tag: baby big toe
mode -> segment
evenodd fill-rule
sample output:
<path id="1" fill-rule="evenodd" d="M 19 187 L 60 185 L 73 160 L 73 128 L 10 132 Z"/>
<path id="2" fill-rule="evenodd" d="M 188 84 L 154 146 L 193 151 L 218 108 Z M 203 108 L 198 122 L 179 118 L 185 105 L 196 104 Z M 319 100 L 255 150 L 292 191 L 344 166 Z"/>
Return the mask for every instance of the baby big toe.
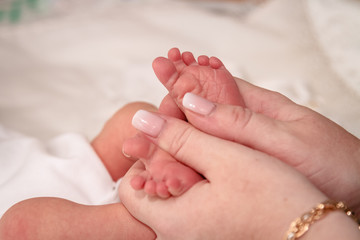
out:
<path id="1" fill-rule="evenodd" d="M 166 185 L 168 190 L 172 196 L 179 196 L 184 192 L 187 190 L 178 178 L 171 178 L 166 181 Z"/>
<path id="2" fill-rule="evenodd" d="M 139 190 L 143 189 L 146 181 L 144 177 L 140 176 L 136 176 L 132 178 L 130 184 L 135 190 Z"/>
<path id="3" fill-rule="evenodd" d="M 163 182 L 158 182 L 156 185 L 156 191 L 157 195 L 161 198 L 169 198 L 171 195 L 165 183 Z"/>
<path id="4" fill-rule="evenodd" d="M 152 64 L 153 69 L 157 77 L 160 81 L 163 84 L 167 87 L 170 80 L 174 78 L 177 78 L 178 75 L 177 70 L 173 62 L 170 60 L 166 58 L 162 57 L 159 57 L 155 59 Z"/>

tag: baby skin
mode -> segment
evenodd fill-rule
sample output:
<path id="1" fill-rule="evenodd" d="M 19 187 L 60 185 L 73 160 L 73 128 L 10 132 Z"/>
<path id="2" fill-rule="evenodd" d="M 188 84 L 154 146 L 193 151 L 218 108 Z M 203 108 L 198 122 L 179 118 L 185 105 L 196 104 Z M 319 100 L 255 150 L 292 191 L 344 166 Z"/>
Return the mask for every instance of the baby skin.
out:
<path id="1" fill-rule="evenodd" d="M 244 102 L 241 96 L 234 78 L 219 59 L 215 57 L 199 56 L 197 62 L 192 53 L 188 52 L 180 53 L 178 48 L 169 49 L 168 58 L 160 57 L 156 58 L 153 63 L 153 68 L 156 75 L 161 82 L 168 90 L 169 94 L 162 102 L 159 109 L 160 114 L 169 115 L 185 119 L 182 113 L 184 110 L 181 104 L 184 96 L 187 92 L 190 92 L 218 103 L 237 105 L 244 106 Z M 145 166 L 145 171 L 133 178 L 131 182 L 132 187 L 137 190 L 144 190 L 148 195 L 164 198 L 181 195 L 197 182 L 203 180 L 200 175 L 190 168 L 176 161 L 176 159 L 153 145 L 144 137 L 138 135 L 137 137 L 130 139 L 123 144 L 123 151 L 132 156 L 141 159 Z M 133 126 L 141 130 L 144 123 L 135 119 L 140 119 L 142 114 L 147 114 L 149 113 L 139 111 L 133 118 Z"/>

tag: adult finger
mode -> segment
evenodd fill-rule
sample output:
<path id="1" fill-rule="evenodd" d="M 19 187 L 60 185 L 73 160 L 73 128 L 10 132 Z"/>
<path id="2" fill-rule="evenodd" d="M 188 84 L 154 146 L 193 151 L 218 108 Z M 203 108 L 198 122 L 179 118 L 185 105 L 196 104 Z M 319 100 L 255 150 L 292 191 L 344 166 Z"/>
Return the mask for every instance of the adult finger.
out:
<path id="1" fill-rule="evenodd" d="M 263 114 L 254 112 L 247 108 L 244 108 L 240 106 L 216 104 L 191 93 L 188 93 L 184 95 L 183 104 L 187 118 L 191 124 L 202 131 L 214 136 L 239 143 L 275 156 L 280 158 L 279 154 L 286 148 L 286 144 L 292 143 L 297 140 L 292 136 L 290 128 L 287 122 L 274 119 Z"/>
<path id="2" fill-rule="evenodd" d="M 242 79 L 234 77 L 236 83 L 247 108 L 254 112 L 262 114 L 271 118 L 285 121 L 290 120 L 290 121 L 302 114 L 305 108 L 296 104 L 288 98 L 280 93 L 276 92 L 256 86 Z"/>
<path id="3" fill-rule="evenodd" d="M 133 126 L 147 135 L 147 136 L 151 141 L 178 160 L 185 164 L 209 179 L 211 172 L 216 171 L 226 163 L 222 162 L 214 161 L 211 159 L 221 159 L 222 152 L 229 148 L 229 144 L 232 148 L 231 142 L 215 137 L 209 135 L 198 130 L 188 123 L 184 121 L 168 116 L 149 112 L 140 109 L 133 117 Z M 236 144 L 237 148 L 241 148 L 242 146 Z"/>

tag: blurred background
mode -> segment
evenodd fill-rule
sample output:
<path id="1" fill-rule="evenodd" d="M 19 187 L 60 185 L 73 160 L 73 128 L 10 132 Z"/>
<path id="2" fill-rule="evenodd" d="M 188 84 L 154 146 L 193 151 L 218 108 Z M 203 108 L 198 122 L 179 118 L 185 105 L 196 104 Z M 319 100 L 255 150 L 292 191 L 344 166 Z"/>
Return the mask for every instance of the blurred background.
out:
<path id="1" fill-rule="evenodd" d="M 157 80 L 151 68 L 152 60 L 158 56 L 166 56 L 168 49 L 178 47 L 183 51 L 191 51 L 197 56 L 201 54 L 220 57 L 232 74 L 263 87 L 281 92 L 299 104 L 305 105 L 325 115 L 360 137 L 360 1 L 356 0 L 252 0 L 232 1 L 178 0 L 0 0 L 0 125 L 45 140 L 65 132 L 79 132 L 91 139 L 100 131 L 103 125 L 121 106 L 131 101 L 147 101 L 157 105 L 166 93 L 165 89 Z"/>

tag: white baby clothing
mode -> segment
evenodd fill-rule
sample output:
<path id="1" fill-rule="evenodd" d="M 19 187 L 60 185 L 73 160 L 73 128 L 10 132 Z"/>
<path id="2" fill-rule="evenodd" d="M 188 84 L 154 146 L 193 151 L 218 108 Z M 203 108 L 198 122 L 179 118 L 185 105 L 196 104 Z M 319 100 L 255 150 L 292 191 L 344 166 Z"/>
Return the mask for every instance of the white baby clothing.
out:
<path id="1" fill-rule="evenodd" d="M 42 142 L 34 138 L 23 135 L 10 130 L 0 124 L 0 218 L 6 210 L 16 203 L 29 198 L 38 197 L 53 197 L 64 198 L 82 204 L 94 205 L 119 202 L 117 190 L 120 181 L 114 182 L 87 139 L 79 134 L 71 133 L 61 135 L 46 142 Z"/>

